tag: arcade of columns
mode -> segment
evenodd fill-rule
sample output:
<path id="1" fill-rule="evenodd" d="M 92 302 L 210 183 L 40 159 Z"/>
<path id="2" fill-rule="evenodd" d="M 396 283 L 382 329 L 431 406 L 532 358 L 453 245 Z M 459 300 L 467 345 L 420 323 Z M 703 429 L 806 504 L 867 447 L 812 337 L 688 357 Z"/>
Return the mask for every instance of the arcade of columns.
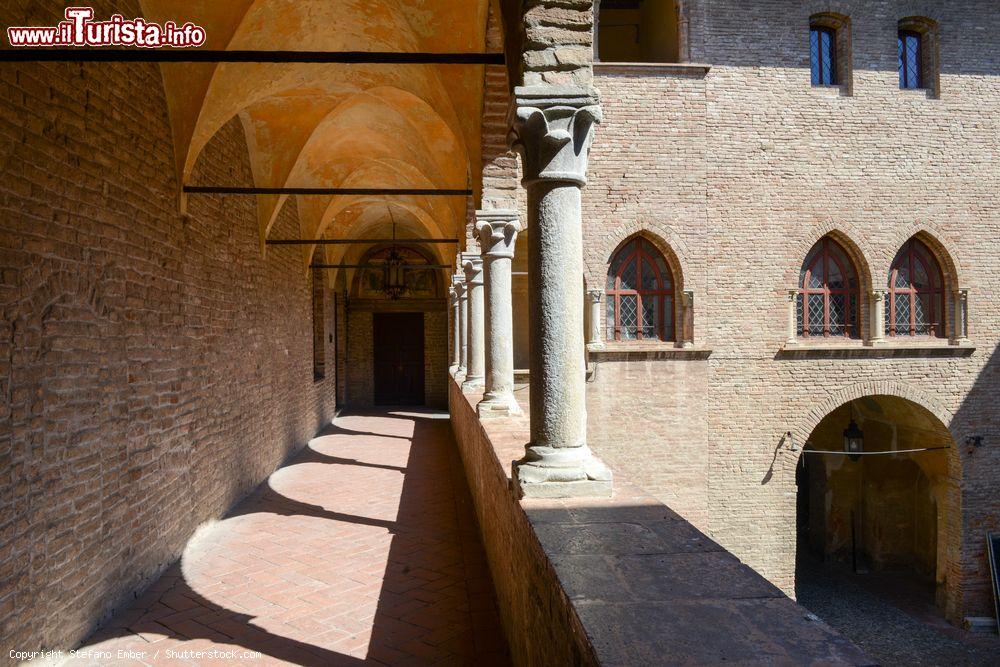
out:
<path id="1" fill-rule="evenodd" d="M 611 472 L 596 458 L 586 444 L 584 298 L 579 282 L 583 274 L 581 188 L 585 185 L 589 150 L 595 125 L 602 117 L 598 98 L 594 90 L 575 86 L 536 85 L 516 87 L 510 115 L 510 144 L 521 156 L 528 202 L 529 253 L 530 409 L 530 438 L 524 458 L 514 464 L 514 479 L 523 497 L 610 496 L 612 485 Z M 452 369 L 466 393 L 485 392 L 477 408 L 481 419 L 509 417 L 521 412 L 513 393 L 514 381 L 512 295 L 512 263 L 516 239 L 521 228 L 516 210 L 477 210 L 476 228 L 481 253 L 460 253 L 458 260 L 462 270 L 454 276 L 452 289 L 453 343 Z M 598 344 L 599 296 L 590 295 L 590 328 L 586 344 Z"/>

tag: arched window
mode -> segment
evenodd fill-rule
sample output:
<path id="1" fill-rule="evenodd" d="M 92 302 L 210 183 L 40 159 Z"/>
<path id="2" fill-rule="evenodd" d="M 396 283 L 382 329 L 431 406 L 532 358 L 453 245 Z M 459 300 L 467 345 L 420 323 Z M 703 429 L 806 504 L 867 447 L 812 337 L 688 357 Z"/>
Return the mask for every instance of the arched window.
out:
<path id="1" fill-rule="evenodd" d="M 799 294 L 797 308 L 798 334 L 804 337 L 817 336 L 835 336 L 858 337 L 859 284 L 854 266 L 840 244 L 828 236 L 816 243 L 807 255 L 800 271 Z"/>
<path id="2" fill-rule="evenodd" d="M 890 272 L 886 305 L 886 331 L 890 336 L 901 335 L 924 335 L 941 337 L 945 335 L 943 276 L 939 264 L 927 246 L 917 239 L 910 239 L 897 254 Z"/>
<path id="3" fill-rule="evenodd" d="M 607 339 L 616 341 L 645 340 L 674 341 L 674 283 L 672 274 L 662 254 L 648 241 L 637 236 L 621 246 L 613 256 L 608 273 L 606 288 L 607 299 L 606 325 Z"/>

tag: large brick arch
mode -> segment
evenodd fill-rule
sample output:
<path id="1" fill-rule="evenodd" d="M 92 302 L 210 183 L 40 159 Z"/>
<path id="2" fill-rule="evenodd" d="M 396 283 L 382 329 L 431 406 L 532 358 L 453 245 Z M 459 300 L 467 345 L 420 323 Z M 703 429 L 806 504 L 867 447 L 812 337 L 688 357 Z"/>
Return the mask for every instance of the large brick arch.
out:
<path id="1" fill-rule="evenodd" d="M 848 386 L 829 396 L 817 405 L 798 421 L 791 431 L 797 443 L 801 446 L 806 442 L 814 430 L 825 417 L 837 408 L 850 401 L 870 396 L 888 396 L 905 399 L 925 409 L 937 418 L 957 442 L 958 436 L 951 429 L 953 414 L 932 396 L 910 384 L 887 380 L 863 382 Z"/>
<path id="2" fill-rule="evenodd" d="M 586 280 L 588 287 L 600 289 L 604 286 L 609 265 L 616 250 L 627 240 L 635 236 L 641 236 L 652 243 L 663 255 L 673 274 L 676 292 L 695 289 L 687 269 L 690 265 L 687 259 L 687 252 L 684 242 L 672 228 L 661 223 L 638 220 L 622 225 L 600 239 L 592 251 L 587 253 L 586 262 Z"/>

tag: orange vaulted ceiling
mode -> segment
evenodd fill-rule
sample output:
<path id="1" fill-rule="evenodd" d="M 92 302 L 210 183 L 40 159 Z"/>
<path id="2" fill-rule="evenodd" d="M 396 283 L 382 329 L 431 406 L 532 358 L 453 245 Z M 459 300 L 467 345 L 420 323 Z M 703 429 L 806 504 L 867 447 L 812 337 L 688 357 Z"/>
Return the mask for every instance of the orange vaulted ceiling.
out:
<path id="1" fill-rule="evenodd" d="M 246 131 L 255 183 L 258 187 L 457 188 L 477 187 L 479 156 L 483 66 L 455 65 L 359 65 L 296 63 L 162 64 L 173 131 L 178 172 L 186 185 L 201 152 L 218 130 L 237 117 Z M 140 0 L 145 17 L 154 21 L 194 22 L 207 30 L 206 50 L 362 51 L 480 53 L 485 49 L 488 0 Z M 460 197 L 351 197 L 339 196 L 300 196 L 298 201 L 303 238 L 350 237 L 362 231 L 379 232 L 391 212 L 403 235 L 414 236 L 458 236 L 465 223 L 465 200 Z M 260 233 L 265 239 L 286 197 L 260 196 Z"/>

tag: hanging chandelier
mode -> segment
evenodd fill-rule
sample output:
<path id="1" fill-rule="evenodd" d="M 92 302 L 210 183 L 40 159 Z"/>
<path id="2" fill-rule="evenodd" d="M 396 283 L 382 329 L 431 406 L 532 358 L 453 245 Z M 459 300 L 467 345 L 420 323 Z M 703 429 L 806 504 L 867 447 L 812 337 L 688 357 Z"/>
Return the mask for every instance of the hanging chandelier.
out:
<path id="1" fill-rule="evenodd" d="M 383 290 L 387 298 L 394 301 L 405 295 L 408 289 L 405 280 L 405 261 L 395 244 L 396 236 L 396 225 L 392 215 L 391 208 L 387 207 L 392 223 L 392 236 L 393 244 L 383 266 Z"/>
<path id="2" fill-rule="evenodd" d="M 843 433 L 845 451 L 853 461 L 859 460 L 861 455 L 864 451 L 864 434 L 855 421 L 854 416 L 853 399 L 850 403 L 851 418 L 848 426 Z"/>

